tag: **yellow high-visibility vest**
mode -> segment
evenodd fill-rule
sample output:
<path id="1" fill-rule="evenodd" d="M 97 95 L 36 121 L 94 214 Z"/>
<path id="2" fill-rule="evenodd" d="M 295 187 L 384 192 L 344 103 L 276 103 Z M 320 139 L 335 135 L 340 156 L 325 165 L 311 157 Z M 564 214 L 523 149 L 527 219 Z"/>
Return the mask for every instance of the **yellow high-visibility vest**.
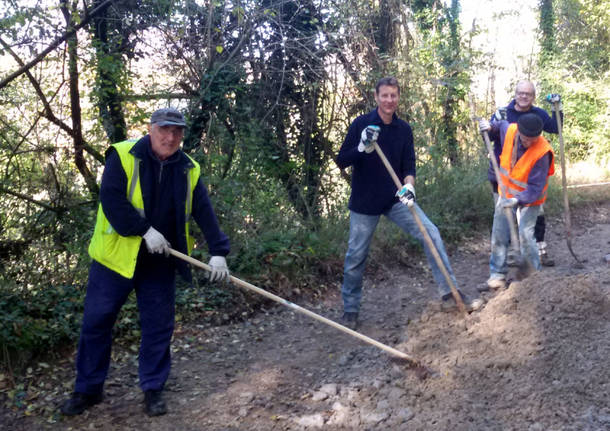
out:
<path id="1" fill-rule="evenodd" d="M 134 275 L 138 253 L 142 240 L 142 236 L 122 236 L 116 232 L 104 214 L 101 202 L 98 207 L 95 229 L 88 250 L 90 257 L 103 265 L 125 277 L 131 279 Z M 139 175 L 139 159 L 129 152 L 136 141 L 124 141 L 112 145 L 118 153 L 122 166 L 126 174 L 127 180 L 126 196 L 135 209 L 144 217 L 144 206 Z M 187 192 L 185 210 L 185 232 L 187 244 L 187 251 L 190 256 L 195 240 L 191 237 L 189 228 L 192 205 L 193 192 L 197 184 L 200 174 L 200 165 L 193 159 L 187 155 L 193 165 L 186 176 L 187 186 Z"/>

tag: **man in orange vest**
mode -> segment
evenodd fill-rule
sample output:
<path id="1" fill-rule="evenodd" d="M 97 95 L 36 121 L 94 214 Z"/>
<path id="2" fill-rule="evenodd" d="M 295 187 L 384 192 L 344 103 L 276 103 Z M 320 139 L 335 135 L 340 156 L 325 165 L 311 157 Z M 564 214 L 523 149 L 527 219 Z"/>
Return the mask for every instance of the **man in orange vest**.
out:
<path id="1" fill-rule="evenodd" d="M 495 207 L 492 231 L 492 251 L 490 259 L 490 277 L 487 282 L 487 287 L 494 289 L 505 287 L 507 270 L 507 253 L 510 240 L 510 231 L 504 208 L 512 208 L 517 215 L 521 254 L 528 259 L 535 269 L 539 270 L 541 265 L 538 249 L 534 235 L 536 220 L 540 212 L 540 207 L 547 198 L 548 177 L 554 174 L 554 153 L 548 141 L 541 135 L 543 123 L 539 116 L 533 113 L 520 116 L 517 122 L 511 124 L 503 120 L 492 125 L 486 120 L 480 120 L 480 130 L 499 135 L 503 143 L 499 167 L 500 198 Z"/>

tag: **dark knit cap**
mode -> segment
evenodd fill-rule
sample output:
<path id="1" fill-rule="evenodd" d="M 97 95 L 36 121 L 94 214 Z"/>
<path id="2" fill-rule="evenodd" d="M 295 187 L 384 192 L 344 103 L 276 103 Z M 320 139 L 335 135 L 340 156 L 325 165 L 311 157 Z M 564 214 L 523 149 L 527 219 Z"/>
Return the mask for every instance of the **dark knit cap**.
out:
<path id="1" fill-rule="evenodd" d="M 531 113 L 520 116 L 517 122 L 519 132 L 528 137 L 536 137 L 540 135 L 542 131 L 543 127 L 543 121 L 538 115 Z"/>

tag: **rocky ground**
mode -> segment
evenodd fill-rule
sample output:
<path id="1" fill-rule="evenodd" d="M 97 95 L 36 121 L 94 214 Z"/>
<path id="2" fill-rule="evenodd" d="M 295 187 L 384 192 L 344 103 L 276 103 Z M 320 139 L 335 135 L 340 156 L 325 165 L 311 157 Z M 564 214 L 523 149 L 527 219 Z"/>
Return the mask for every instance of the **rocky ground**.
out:
<path id="1" fill-rule="evenodd" d="M 270 306 L 247 320 L 223 326 L 191 325 L 178 328 L 173 346 L 173 372 L 165 390 L 169 414 L 151 419 L 142 412 L 142 396 L 137 387 L 137 360 L 131 348 L 115 349 L 104 401 L 77 418 L 63 418 L 55 408 L 72 391 L 74 355 L 63 361 L 34 365 L 17 388 L 0 387 L 0 422 L 5 430 L 78 430 L 83 429 L 124 430 L 516 430 L 610 430 L 610 264 L 603 259 L 610 253 L 610 202 L 580 209 L 573 216 L 573 249 L 579 257 L 587 259 L 583 268 L 576 268 L 564 241 L 562 220 L 550 217 L 547 221 L 549 249 L 558 264 L 506 289 L 484 295 L 487 302 L 482 310 L 463 317 L 458 312 L 440 313 L 433 304 L 434 286 L 424 262 L 386 265 L 367 271 L 360 332 L 414 356 L 434 372 L 425 380 L 409 365 L 394 363 L 386 352 L 282 306 Z M 450 251 L 455 272 L 462 288 L 471 293 L 487 279 L 488 241 L 485 234 Z M 319 300 L 300 305 L 335 321 L 342 315 L 338 287 Z"/>

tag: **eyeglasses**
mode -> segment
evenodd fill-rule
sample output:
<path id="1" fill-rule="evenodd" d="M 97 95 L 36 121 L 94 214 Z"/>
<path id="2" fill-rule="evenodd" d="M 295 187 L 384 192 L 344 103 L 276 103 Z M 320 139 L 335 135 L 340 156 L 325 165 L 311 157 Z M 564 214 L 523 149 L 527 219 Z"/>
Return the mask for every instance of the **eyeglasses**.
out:
<path id="1" fill-rule="evenodd" d="M 534 95 L 533 93 L 527 92 L 516 92 L 516 95 L 522 97 L 533 97 Z"/>

